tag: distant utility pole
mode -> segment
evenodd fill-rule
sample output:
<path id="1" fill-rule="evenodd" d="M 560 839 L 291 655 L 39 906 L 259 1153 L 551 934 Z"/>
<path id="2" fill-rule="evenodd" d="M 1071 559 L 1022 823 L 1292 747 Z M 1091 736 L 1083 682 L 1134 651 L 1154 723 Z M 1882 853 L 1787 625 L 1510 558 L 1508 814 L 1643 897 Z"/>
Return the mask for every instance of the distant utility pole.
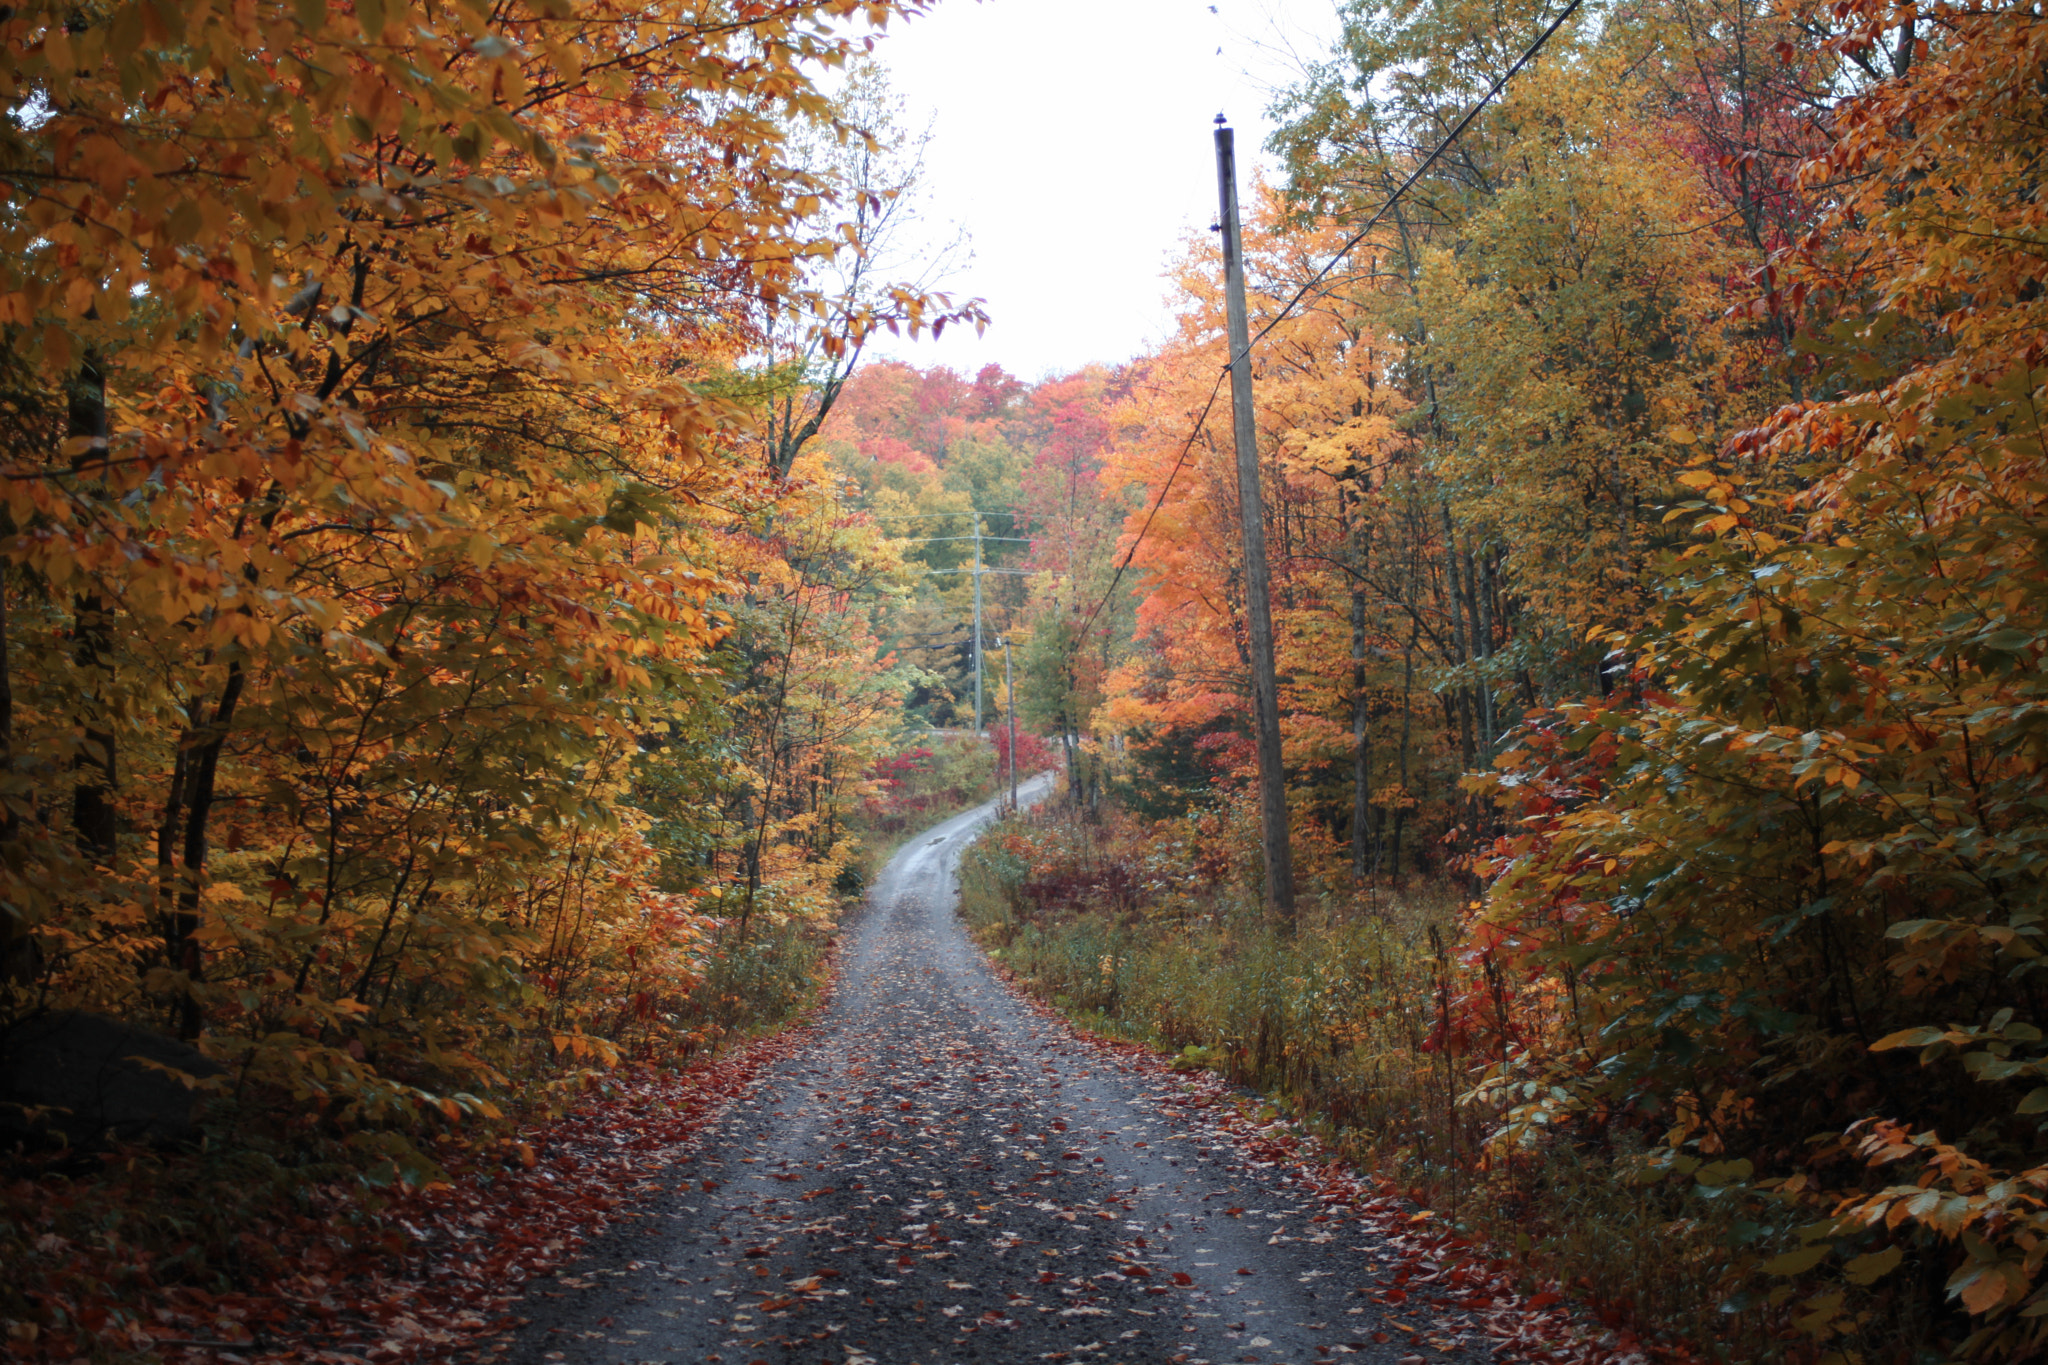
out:
<path id="1" fill-rule="evenodd" d="M 973 586 L 974 608 L 973 653 L 975 698 L 974 702 L 975 730 L 977 737 L 983 733 L 982 588 L 983 563 L 982 558 L 982 524 L 978 511 L 974 515 L 974 557 Z"/>
<path id="2" fill-rule="evenodd" d="M 1257 752 L 1259 761 L 1262 840 L 1267 911 L 1290 927 L 1296 913 L 1278 711 L 1274 642 L 1249 353 L 1249 339 L 1234 158 L 1234 134 L 1219 114 L 1214 134 L 1225 267 L 1234 439 L 1240 499 Z"/>
<path id="3" fill-rule="evenodd" d="M 973 629 L 970 642 L 975 696 L 974 703 L 974 729 L 976 734 L 984 734 L 983 678 L 984 610 L 983 578 L 987 575 L 1029 576 L 1033 571 L 1027 568 L 993 568 L 986 565 L 984 557 L 984 542 L 1030 543 L 1030 539 L 1022 537 L 995 537 L 984 534 L 983 520 L 978 511 L 973 514 L 973 534 L 966 536 L 949 536 L 905 538 L 899 544 L 910 545 L 972 541 L 974 545 L 974 559 L 972 568 L 926 570 L 927 576 L 966 574 L 973 575 Z"/>
<path id="4" fill-rule="evenodd" d="M 1015 701 L 1011 671 L 1011 649 L 1007 637 L 1001 637 L 997 643 L 1004 651 L 1005 687 L 1008 714 L 1009 750 L 1010 811 L 1013 815 L 1017 810 L 1017 738 L 1015 712 Z"/>

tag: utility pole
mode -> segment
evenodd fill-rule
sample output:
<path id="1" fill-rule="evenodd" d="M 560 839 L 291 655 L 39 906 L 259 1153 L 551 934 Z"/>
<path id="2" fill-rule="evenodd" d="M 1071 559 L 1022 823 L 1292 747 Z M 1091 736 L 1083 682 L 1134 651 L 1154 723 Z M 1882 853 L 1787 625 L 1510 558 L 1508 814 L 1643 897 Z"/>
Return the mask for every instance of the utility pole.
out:
<path id="1" fill-rule="evenodd" d="M 948 543 L 971 540 L 974 545 L 974 559 L 972 568 L 934 569 L 925 571 L 929 576 L 967 574 L 973 575 L 973 629 L 970 642 L 974 695 L 974 734 L 984 735 L 984 632 L 984 577 L 989 574 L 1027 576 L 1033 571 L 1025 568 L 992 568 L 985 565 L 984 542 L 1031 543 L 1026 537 L 992 537 L 984 534 L 983 520 L 977 510 L 974 515 L 973 533 L 968 536 L 945 536 L 904 539 L 901 544 Z"/>
<path id="2" fill-rule="evenodd" d="M 981 520 L 978 511 L 974 515 L 974 546 L 975 564 L 973 575 L 974 621 L 973 644 L 975 698 L 974 703 L 975 731 L 978 737 L 983 733 L 982 588 L 983 563 L 982 558 Z"/>
<path id="3" fill-rule="evenodd" d="M 1006 636 L 997 641 L 1004 653 L 1005 679 L 1005 689 L 1008 714 L 1009 747 L 1010 811 L 1014 815 L 1017 810 L 1017 740 L 1015 710 L 1015 699 L 1011 674 L 1010 645 Z"/>
<path id="4" fill-rule="evenodd" d="M 1257 752 L 1260 772 L 1260 803 L 1267 912 L 1291 929 L 1295 918 L 1295 899 L 1279 725 L 1268 571 L 1249 353 L 1249 339 L 1234 158 L 1234 134 L 1219 114 L 1214 133 L 1224 254 L 1234 439 L 1240 501 Z"/>

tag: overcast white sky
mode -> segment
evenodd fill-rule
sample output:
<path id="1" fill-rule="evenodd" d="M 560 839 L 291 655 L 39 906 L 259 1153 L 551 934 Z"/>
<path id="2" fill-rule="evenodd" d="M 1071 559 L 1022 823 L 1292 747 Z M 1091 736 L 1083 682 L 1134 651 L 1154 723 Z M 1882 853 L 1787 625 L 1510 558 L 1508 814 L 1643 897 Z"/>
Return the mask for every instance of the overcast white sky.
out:
<path id="1" fill-rule="evenodd" d="M 1334 0 L 944 0 L 933 14 L 894 29 L 877 50 L 906 106 L 906 127 L 931 126 L 924 210 L 936 235 L 955 222 L 971 236 L 972 258 L 938 286 L 954 295 L 983 297 L 993 322 L 984 337 L 949 332 L 938 343 L 883 340 L 875 351 L 921 365 L 943 363 L 969 374 L 992 360 L 1025 379 L 1136 355 L 1169 329 L 1162 270 L 1189 229 L 1207 229 L 1217 203 L 1211 120 L 1223 112 L 1236 130 L 1242 187 L 1262 153 L 1271 94 L 1327 53 L 1338 28 Z"/>

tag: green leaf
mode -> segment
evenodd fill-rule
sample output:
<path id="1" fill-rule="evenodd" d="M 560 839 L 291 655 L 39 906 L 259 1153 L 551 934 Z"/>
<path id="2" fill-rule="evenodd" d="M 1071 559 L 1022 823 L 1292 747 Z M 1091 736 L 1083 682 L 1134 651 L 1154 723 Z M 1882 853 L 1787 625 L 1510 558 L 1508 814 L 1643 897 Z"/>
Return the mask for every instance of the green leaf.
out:
<path id="1" fill-rule="evenodd" d="M 1942 1029 L 1923 1026 L 1898 1031 L 1880 1039 L 1870 1045 L 1870 1050 L 1874 1052 L 1906 1047 L 1921 1047 L 1940 1041 L 1944 1035 Z"/>
<path id="2" fill-rule="evenodd" d="M 1851 1258 L 1845 1267 L 1845 1275 L 1851 1283 L 1861 1286 L 1868 1286 L 1892 1271 L 1900 1263 L 1903 1253 L 1901 1248 L 1893 1247 Z"/>
<path id="3" fill-rule="evenodd" d="M 1696 1183 L 1704 1187 L 1715 1188 L 1746 1180 L 1753 1174 L 1753 1164 L 1745 1158 L 1715 1162 L 1702 1167 L 1695 1174 Z"/>
<path id="4" fill-rule="evenodd" d="M 1767 1273 L 1782 1276 L 1791 1276 L 1801 1274 L 1822 1262 L 1832 1251 L 1834 1244 L 1823 1242 L 1783 1254 L 1765 1262 L 1761 1268 Z"/>

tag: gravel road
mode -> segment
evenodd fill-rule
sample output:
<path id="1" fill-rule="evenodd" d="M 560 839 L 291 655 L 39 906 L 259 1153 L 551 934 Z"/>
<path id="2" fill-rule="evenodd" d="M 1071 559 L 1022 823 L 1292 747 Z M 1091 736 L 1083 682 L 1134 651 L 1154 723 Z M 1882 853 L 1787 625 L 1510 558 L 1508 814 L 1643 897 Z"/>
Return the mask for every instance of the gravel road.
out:
<path id="1" fill-rule="evenodd" d="M 1380 1306 L 1390 1252 L 1318 1199 L 1284 1164 L 1258 1161 L 1178 1104 L 1180 1082 L 1083 1041 L 1023 1002 L 995 977 L 954 916 L 958 856 L 993 814 L 992 804 L 947 821 L 905 846 L 876 882 L 865 911 L 848 926 L 838 992 L 809 1041 L 728 1109 L 627 1229 L 607 1235 L 575 1271 L 531 1286 L 524 1312 L 532 1319 L 510 1354 L 519 1365 L 660 1362 L 963 1365 L 967 1362 L 1222 1362 L 1471 1360 L 1450 1320 Z"/>

